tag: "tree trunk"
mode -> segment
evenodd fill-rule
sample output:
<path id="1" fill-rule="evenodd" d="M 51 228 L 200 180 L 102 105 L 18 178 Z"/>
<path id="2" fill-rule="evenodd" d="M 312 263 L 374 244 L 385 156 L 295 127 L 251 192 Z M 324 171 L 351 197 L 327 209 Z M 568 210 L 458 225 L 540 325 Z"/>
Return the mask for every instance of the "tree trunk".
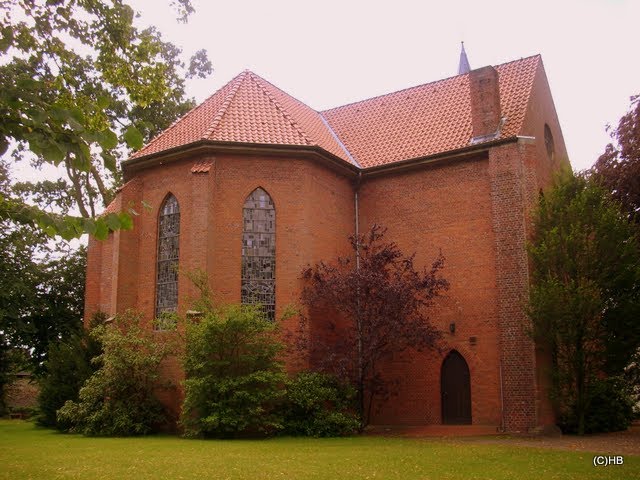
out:
<path id="1" fill-rule="evenodd" d="M 583 352 L 580 345 L 577 349 L 576 382 L 577 397 L 576 398 L 576 410 L 578 425 L 578 435 L 584 435 L 585 431 L 585 411 L 586 401 L 585 394 L 586 396 L 585 387 L 585 368 L 583 354 Z"/>

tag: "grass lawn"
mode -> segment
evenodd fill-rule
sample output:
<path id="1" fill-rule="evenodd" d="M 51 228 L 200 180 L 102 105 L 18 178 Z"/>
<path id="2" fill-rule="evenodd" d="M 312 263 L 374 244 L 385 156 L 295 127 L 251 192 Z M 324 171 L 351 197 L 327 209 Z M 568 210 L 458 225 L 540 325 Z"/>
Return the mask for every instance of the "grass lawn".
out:
<path id="1" fill-rule="evenodd" d="M 624 466 L 592 467 L 593 454 L 501 445 L 490 445 L 479 442 L 426 439 L 407 439 L 368 437 L 329 439 L 283 438 L 264 440 L 219 441 L 215 440 L 189 440 L 168 436 L 155 436 L 140 438 L 87 438 L 77 435 L 65 435 L 38 428 L 29 422 L 0 420 L 0 479 L 47 479 L 51 478 L 106 479 L 276 479 L 545 479 L 640 478 L 640 456 L 624 456 Z"/>

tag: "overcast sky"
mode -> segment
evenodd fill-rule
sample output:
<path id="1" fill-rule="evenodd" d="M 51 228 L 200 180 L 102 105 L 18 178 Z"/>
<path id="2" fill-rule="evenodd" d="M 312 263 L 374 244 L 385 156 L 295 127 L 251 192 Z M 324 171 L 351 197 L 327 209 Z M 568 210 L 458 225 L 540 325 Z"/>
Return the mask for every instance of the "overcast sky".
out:
<path id="1" fill-rule="evenodd" d="M 131 4 L 142 13 L 141 22 L 157 25 L 167 38 L 190 53 L 202 48 L 207 49 L 215 70 L 209 79 L 189 82 L 188 94 L 200 102 L 244 69 L 250 69 L 316 110 L 320 110 L 452 76 L 457 73 L 460 41 L 464 41 L 472 69 L 497 64 L 541 53 L 572 164 L 577 170 L 590 166 L 602 152 L 609 138 L 605 130 L 607 124 L 615 124 L 628 108 L 630 95 L 640 94 L 639 28 L 640 0 L 548 0 L 412 1 L 407 0 L 377 1 L 326 0 L 315 2 L 284 0 L 193 1 L 196 11 L 187 25 L 176 24 L 172 10 L 157 0 L 133 0 Z"/>

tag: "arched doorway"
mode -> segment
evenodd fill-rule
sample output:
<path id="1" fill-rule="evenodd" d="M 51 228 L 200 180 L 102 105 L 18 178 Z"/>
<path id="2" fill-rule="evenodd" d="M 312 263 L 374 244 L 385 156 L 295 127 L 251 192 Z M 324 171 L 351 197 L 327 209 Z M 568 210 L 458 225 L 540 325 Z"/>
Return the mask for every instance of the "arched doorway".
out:
<path id="1" fill-rule="evenodd" d="M 471 424 L 471 406 L 470 383 L 470 375 L 467 363 L 460 353 L 452 349 L 443 362 L 441 370 L 441 390 L 442 424 Z"/>

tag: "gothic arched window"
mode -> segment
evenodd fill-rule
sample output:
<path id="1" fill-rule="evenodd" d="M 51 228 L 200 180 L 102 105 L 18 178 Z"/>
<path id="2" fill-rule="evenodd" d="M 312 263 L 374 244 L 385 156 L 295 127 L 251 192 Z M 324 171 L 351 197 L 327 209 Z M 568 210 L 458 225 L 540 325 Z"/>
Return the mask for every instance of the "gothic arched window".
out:
<path id="1" fill-rule="evenodd" d="M 178 200 L 170 193 L 164 201 L 160 210 L 158 222 L 158 242 L 156 296 L 156 317 L 166 312 L 175 312 L 178 304 L 178 277 L 179 255 L 180 215 Z"/>
<path id="2" fill-rule="evenodd" d="M 548 156 L 550 160 L 554 161 L 555 151 L 555 146 L 553 136 L 550 128 L 546 123 L 544 126 L 544 135 L 545 145 Z"/>
<path id="3" fill-rule="evenodd" d="M 268 193 L 261 188 L 257 188 L 246 199 L 243 210 L 242 263 L 241 304 L 260 304 L 267 319 L 273 321 L 275 317 L 275 208 L 272 200 Z"/>

